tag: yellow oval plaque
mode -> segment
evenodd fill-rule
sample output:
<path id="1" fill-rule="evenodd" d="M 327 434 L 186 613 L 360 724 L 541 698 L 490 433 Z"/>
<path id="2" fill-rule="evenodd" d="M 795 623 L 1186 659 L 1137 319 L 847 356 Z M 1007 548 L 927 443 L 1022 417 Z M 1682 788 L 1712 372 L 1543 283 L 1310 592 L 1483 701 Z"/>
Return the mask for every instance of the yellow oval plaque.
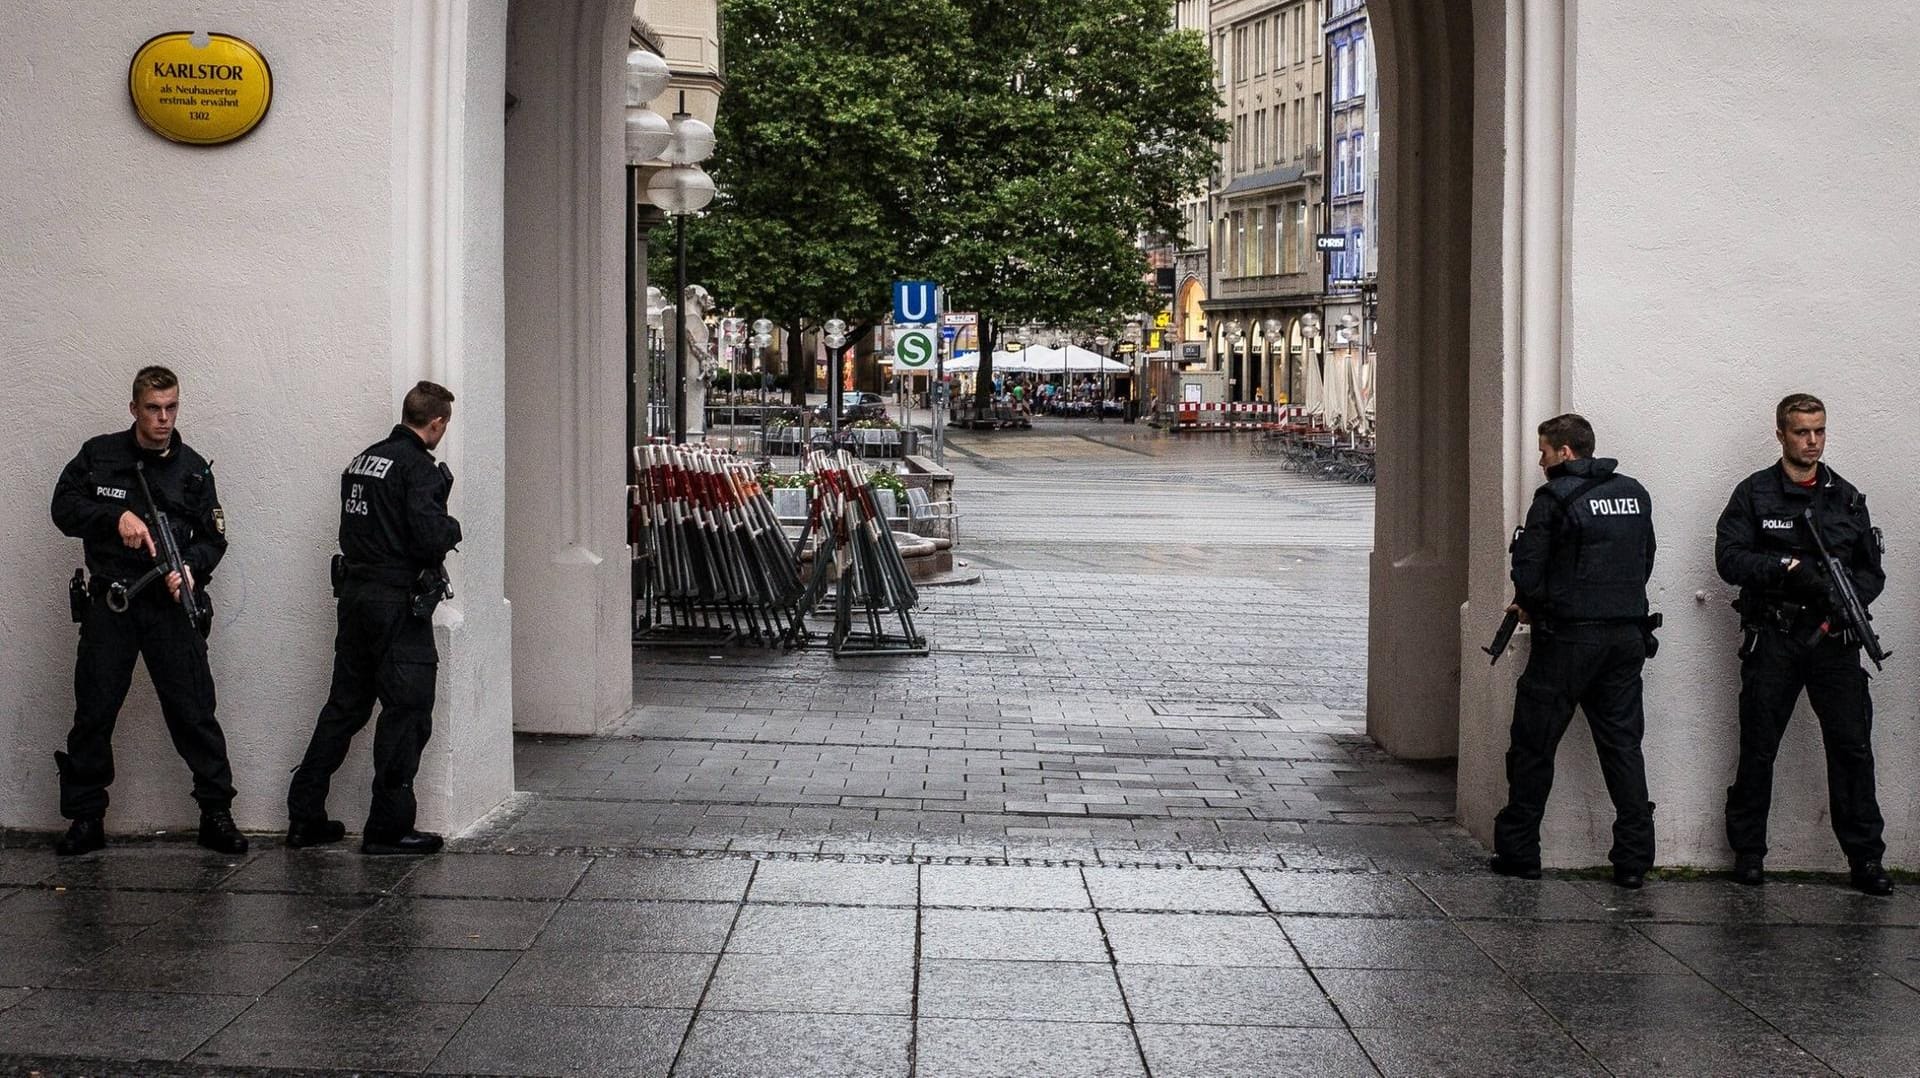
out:
<path id="1" fill-rule="evenodd" d="M 153 37 L 136 52 L 129 70 L 129 91 L 138 116 L 153 131 L 173 141 L 200 146 L 231 142 L 249 133 L 266 114 L 272 97 L 272 78 L 266 59 L 248 42 L 224 33 L 174 32 Z"/>

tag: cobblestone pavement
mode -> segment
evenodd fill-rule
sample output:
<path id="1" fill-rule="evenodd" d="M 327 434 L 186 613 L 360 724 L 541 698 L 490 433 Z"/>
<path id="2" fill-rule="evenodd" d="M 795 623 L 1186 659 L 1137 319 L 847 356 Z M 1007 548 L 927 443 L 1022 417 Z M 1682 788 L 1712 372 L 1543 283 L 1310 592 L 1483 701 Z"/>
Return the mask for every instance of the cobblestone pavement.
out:
<path id="1" fill-rule="evenodd" d="M 1777 880 L 1758 890 L 1714 880 L 1656 881 L 1639 893 L 1571 874 L 1532 884 L 1487 877 L 1477 847 L 1450 822 L 1451 774 L 1394 763 L 1370 748 L 1361 727 L 1368 492 L 1274 475 L 1232 439 L 1180 442 L 1119 424 L 1052 424 L 1029 433 L 963 437 L 949 458 L 960 478 L 964 556 L 986 571 L 981 585 L 926 592 L 931 658 L 833 662 L 822 653 L 647 651 L 638 660 L 640 706 L 606 737 L 521 739 L 517 799 L 438 859 L 366 859 L 347 849 L 289 852 L 270 839 L 245 858 L 222 858 L 173 842 L 127 843 L 65 863 L 44 848 L 0 848 L 0 1070 L 49 1074 L 240 1074 L 282 1069 L 509 1074 L 1037 1076 L 1114 1076 L 1920 1073 L 1920 897 L 1868 900 L 1825 880 Z"/>

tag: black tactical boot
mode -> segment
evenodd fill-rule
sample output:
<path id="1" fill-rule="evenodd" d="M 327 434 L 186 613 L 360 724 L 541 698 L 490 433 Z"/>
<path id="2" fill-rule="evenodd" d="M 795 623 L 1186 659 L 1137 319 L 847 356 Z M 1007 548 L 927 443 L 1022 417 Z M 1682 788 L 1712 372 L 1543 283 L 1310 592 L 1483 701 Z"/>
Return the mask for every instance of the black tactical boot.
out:
<path id="1" fill-rule="evenodd" d="M 370 855 L 427 855 L 436 853 L 443 847 L 443 839 L 439 834 L 411 831 L 399 836 L 376 838 L 369 836 L 363 840 L 362 853 Z"/>
<path id="2" fill-rule="evenodd" d="M 1888 896 L 1894 891 L 1893 882 L 1879 861 L 1864 861 L 1853 865 L 1849 880 L 1853 888 L 1865 894 L 1873 896 Z"/>
<path id="3" fill-rule="evenodd" d="M 229 811 L 225 809 L 206 809 L 202 814 L 197 841 L 200 846 L 229 855 L 245 854 L 249 848 L 249 842 L 236 826 Z"/>
<path id="4" fill-rule="evenodd" d="M 1763 860 L 1758 857 L 1744 855 L 1736 857 L 1732 873 L 1733 880 L 1738 883 L 1750 886 L 1758 886 L 1765 883 L 1765 878 Z"/>
<path id="5" fill-rule="evenodd" d="M 345 835 L 345 825 L 340 821 L 322 818 L 318 820 L 295 820 L 290 823 L 285 842 L 289 848 L 305 848 L 326 845 L 340 841 Z"/>
<path id="6" fill-rule="evenodd" d="M 1542 870 L 1538 864 L 1525 864 L 1511 860 L 1503 856 L 1497 855 L 1489 860 L 1489 869 L 1499 875 L 1527 880 L 1538 880 L 1542 878 Z"/>
<path id="7" fill-rule="evenodd" d="M 1615 866 L 1613 870 L 1613 882 L 1618 886 L 1625 889 L 1636 890 L 1642 888 L 1645 882 L 1645 870 L 1620 866 Z"/>
<path id="8" fill-rule="evenodd" d="M 55 851 L 58 856 L 75 856 L 103 849 L 107 844 L 102 817 L 86 817 L 73 820 L 66 834 L 56 842 Z"/>

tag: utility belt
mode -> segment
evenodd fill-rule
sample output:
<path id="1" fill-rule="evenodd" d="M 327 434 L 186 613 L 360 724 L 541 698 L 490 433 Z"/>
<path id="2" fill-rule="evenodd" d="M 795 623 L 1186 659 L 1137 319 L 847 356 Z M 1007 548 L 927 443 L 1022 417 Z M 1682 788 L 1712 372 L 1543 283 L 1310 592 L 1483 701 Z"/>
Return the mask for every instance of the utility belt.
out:
<path id="1" fill-rule="evenodd" d="M 1850 629 L 1830 631 L 1832 616 L 1816 607 L 1783 599 L 1748 598 L 1731 604 L 1740 614 L 1743 631 L 1750 635 L 1762 632 L 1778 632 L 1808 643 L 1816 643 L 1822 637 L 1833 638 L 1849 644 L 1861 643 Z M 1742 651 L 1751 652 L 1751 643 Z"/>
<path id="2" fill-rule="evenodd" d="M 340 598 L 349 582 L 362 582 L 406 590 L 410 613 L 418 618 L 430 618 L 440 602 L 454 596 L 449 580 L 442 567 L 419 569 L 397 566 L 379 566 L 354 562 L 337 553 L 331 560 L 330 573 L 334 597 Z"/>
<path id="3" fill-rule="evenodd" d="M 156 571 L 130 580 L 98 573 L 89 574 L 87 568 L 76 568 L 69 582 L 70 619 L 76 624 L 83 623 L 92 604 L 99 601 L 115 614 L 125 614 L 133 602 L 172 603 L 171 594 Z M 205 613 L 204 619 L 198 628 L 204 638 L 209 635 L 213 614 L 212 600 L 204 588 L 196 588 L 196 595 Z"/>
<path id="4" fill-rule="evenodd" d="M 1551 618 L 1535 621 L 1533 631 L 1537 634 L 1551 635 L 1557 632 L 1573 629 L 1608 627 L 1632 627 L 1639 631 L 1645 644 L 1648 659 L 1657 653 L 1659 642 L 1655 634 L 1664 624 L 1664 613 L 1653 612 L 1644 616 L 1594 619 L 1573 619 Z"/>

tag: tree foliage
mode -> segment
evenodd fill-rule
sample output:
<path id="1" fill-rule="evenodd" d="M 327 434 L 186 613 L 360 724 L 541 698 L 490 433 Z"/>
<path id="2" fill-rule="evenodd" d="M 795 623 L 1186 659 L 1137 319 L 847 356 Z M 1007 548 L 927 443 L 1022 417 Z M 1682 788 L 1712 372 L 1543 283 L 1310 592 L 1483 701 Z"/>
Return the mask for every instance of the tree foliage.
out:
<path id="1" fill-rule="evenodd" d="M 721 191 L 710 213 L 689 232 L 700 274 L 724 304 L 778 321 L 791 332 L 833 315 L 866 326 L 885 318 L 893 279 L 932 278 L 944 285 L 951 308 L 982 312 L 982 353 L 990 357 L 999 325 L 1107 325 L 1154 304 L 1139 237 L 1178 231 L 1178 200 L 1204 182 L 1223 134 L 1207 46 L 1196 33 L 1170 33 L 1170 0 L 723 0 L 728 86 L 720 104 L 717 152 L 710 166 Z"/>

